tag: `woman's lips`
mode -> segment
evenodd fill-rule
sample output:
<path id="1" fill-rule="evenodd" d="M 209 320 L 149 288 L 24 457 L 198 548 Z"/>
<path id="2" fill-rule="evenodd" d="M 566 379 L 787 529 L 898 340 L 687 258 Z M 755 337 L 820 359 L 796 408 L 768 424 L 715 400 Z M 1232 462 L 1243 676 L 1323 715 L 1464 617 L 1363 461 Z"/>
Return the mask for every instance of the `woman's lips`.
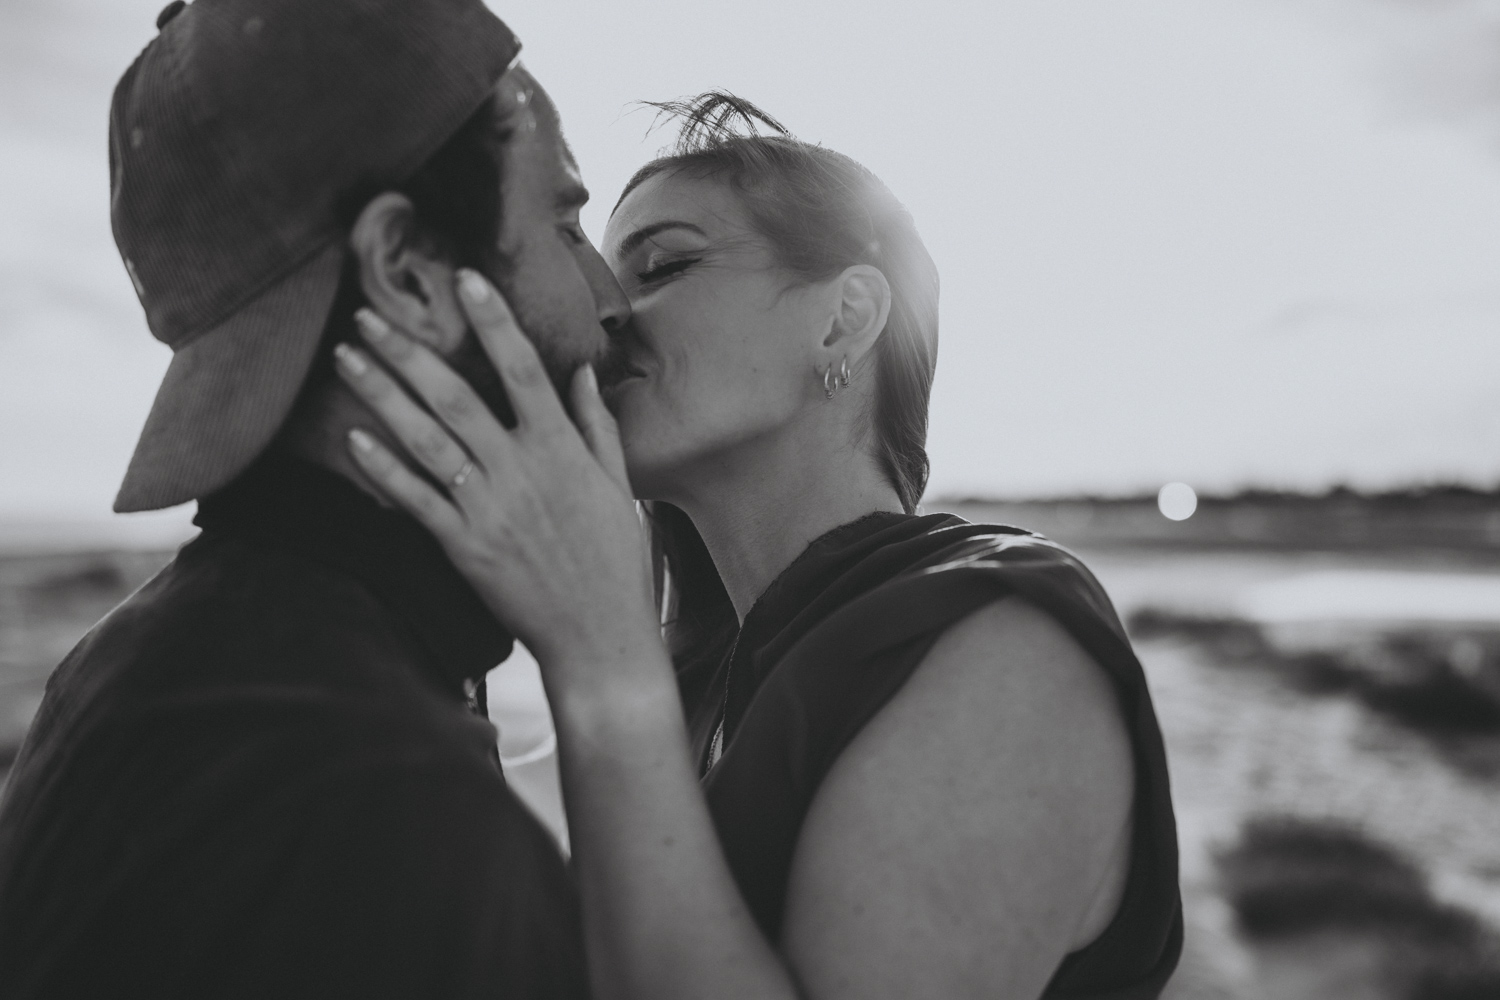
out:
<path id="1" fill-rule="evenodd" d="M 601 386 L 603 393 L 612 394 L 618 391 L 625 385 L 634 381 L 646 379 L 649 375 L 643 367 L 629 362 L 618 361 L 610 366 L 607 378 L 601 377 Z"/>
<path id="2" fill-rule="evenodd" d="M 646 373 L 644 368 L 628 359 L 621 353 L 614 353 L 600 360 L 596 365 L 596 372 L 600 385 L 605 388 L 610 388 L 628 379 L 645 377 Z"/>

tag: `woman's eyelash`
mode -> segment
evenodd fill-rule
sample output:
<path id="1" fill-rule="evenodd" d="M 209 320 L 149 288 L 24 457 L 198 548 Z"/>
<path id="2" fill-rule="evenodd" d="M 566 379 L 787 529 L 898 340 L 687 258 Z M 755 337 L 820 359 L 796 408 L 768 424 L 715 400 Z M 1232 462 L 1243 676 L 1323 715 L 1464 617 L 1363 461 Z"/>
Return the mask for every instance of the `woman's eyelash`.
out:
<path id="1" fill-rule="evenodd" d="M 650 283 L 680 272 L 698 262 L 699 258 L 680 258 L 637 273 L 637 279 L 644 283 Z"/>

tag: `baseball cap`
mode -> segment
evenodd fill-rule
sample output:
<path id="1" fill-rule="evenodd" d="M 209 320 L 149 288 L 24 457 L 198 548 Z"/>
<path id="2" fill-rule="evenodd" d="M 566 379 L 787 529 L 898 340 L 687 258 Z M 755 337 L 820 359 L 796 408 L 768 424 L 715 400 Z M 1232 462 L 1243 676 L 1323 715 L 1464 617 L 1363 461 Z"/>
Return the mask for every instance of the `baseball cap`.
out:
<path id="1" fill-rule="evenodd" d="M 159 32 L 122 77 L 113 95 L 109 131 L 112 229 L 153 335 L 174 351 L 113 507 L 122 512 L 164 508 L 206 495 L 231 481 L 257 458 L 282 426 L 313 363 L 347 256 L 347 200 L 353 191 L 375 193 L 406 180 L 485 103 L 520 51 L 516 37 L 477 0 L 177 0 L 158 19 Z"/>

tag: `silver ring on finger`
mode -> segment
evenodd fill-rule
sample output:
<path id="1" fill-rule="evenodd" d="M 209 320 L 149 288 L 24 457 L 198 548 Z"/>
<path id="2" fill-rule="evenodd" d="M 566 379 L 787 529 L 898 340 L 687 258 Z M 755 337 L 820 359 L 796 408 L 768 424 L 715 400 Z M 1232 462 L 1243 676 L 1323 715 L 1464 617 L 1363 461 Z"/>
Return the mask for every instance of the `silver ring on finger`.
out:
<path id="1" fill-rule="evenodd" d="M 449 485 L 450 489 L 456 489 L 462 486 L 476 469 L 475 463 L 471 460 L 466 460 L 460 468 L 449 481 Z"/>

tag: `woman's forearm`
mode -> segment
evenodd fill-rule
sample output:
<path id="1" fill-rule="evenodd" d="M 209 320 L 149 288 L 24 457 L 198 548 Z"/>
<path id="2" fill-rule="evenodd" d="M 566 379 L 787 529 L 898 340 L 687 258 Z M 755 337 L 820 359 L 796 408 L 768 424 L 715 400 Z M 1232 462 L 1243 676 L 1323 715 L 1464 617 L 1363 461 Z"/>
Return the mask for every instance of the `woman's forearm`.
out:
<path id="1" fill-rule="evenodd" d="M 665 653 L 658 647 L 632 656 L 630 664 L 580 665 L 578 671 L 591 671 L 589 684 L 567 684 L 569 669 L 556 665 L 549 686 L 558 733 L 562 782 L 580 888 L 594 995 L 602 1000 L 621 1000 L 719 997 L 787 1000 L 799 996 L 786 965 L 752 919 L 725 861 L 693 767 L 676 688 Z"/>

